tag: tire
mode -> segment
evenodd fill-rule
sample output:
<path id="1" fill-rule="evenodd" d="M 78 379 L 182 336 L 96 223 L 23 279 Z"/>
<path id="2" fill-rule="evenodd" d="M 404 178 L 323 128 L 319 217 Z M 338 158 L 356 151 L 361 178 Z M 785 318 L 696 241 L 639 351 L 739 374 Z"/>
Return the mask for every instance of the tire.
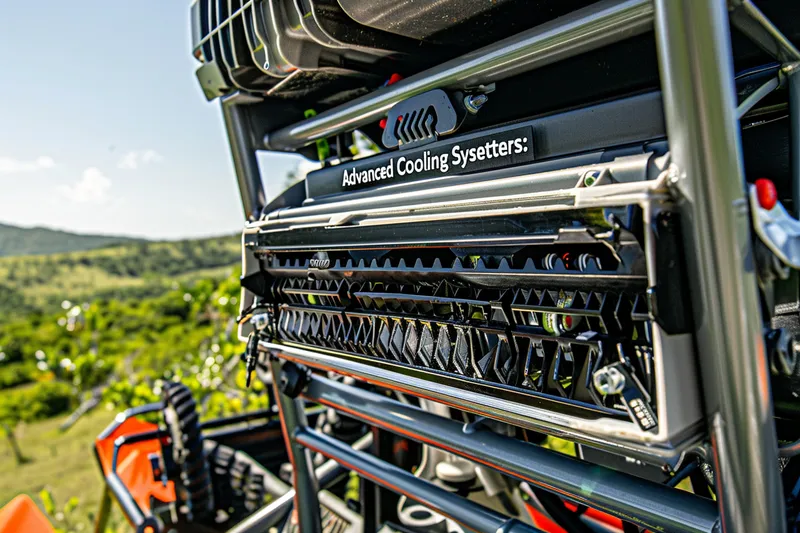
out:
<path id="1" fill-rule="evenodd" d="M 179 491 L 189 510 L 189 520 L 199 522 L 213 520 L 214 506 L 210 471 L 203 452 L 203 441 L 195 402 L 188 387 L 180 383 L 170 382 L 163 387 L 164 415 L 173 443 L 173 460 L 179 465 L 181 473 L 180 485 L 185 490 Z"/>
<path id="2" fill-rule="evenodd" d="M 207 460 L 211 466 L 213 488 L 216 508 L 225 512 L 229 516 L 225 524 L 237 523 L 263 506 L 264 498 L 266 493 L 264 481 L 263 467 L 248 456 L 223 445 L 206 441 Z"/>

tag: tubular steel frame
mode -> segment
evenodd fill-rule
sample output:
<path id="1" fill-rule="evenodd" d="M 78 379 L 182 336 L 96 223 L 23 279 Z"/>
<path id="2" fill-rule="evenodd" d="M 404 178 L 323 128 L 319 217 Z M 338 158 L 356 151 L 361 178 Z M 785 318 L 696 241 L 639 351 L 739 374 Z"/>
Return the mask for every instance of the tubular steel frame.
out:
<path id="1" fill-rule="evenodd" d="M 268 132 L 262 144 L 270 150 L 292 150 L 376 120 L 395 103 L 433 88 L 477 86 L 572 56 L 655 28 L 674 188 L 687 223 L 686 247 L 694 252 L 692 304 L 696 320 L 696 347 L 707 423 L 712 445 L 718 504 L 605 469 L 594 467 L 488 432 L 466 436 L 448 420 L 348 386 L 313 377 L 304 396 L 382 428 L 464 456 L 517 478 L 654 530 L 745 533 L 786 531 L 782 487 L 777 467 L 778 456 L 755 273 L 738 124 L 729 29 L 731 23 L 783 64 L 789 82 L 794 194 L 800 189 L 800 85 L 795 74 L 800 52 L 749 0 L 610 0 L 510 38 L 303 121 Z M 306 455 L 310 447 L 377 483 L 416 499 L 425 498 L 427 505 L 476 531 L 534 531 L 529 527 L 491 514 L 466 501 L 438 493 L 433 486 L 367 454 L 353 450 L 306 427 L 301 400 L 283 395 L 276 387 L 280 415 L 295 474 L 294 498 L 303 532 L 320 532 L 316 479 Z M 242 105 L 230 97 L 223 105 L 245 212 L 250 221 L 265 204 L 263 187 L 254 157 L 255 143 L 247 131 L 248 114 L 234 107 Z M 279 346 L 262 342 L 261 349 L 270 354 L 274 383 L 280 383 L 281 361 L 293 357 Z M 592 471 L 601 477 L 590 495 L 582 493 L 580 480 L 593 479 Z M 450 398 L 450 406 L 475 412 L 474 404 Z M 268 511 L 263 520 L 275 519 Z"/>
<path id="2" fill-rule="evenodd" d="M 711 0 L 656 0 L 656 35 L 670 153 L 685 218 L 694 224 L 686 243 L 696 262 L 689 265 L 694 271 L 693 309 L 697 326 L 696 341 L 706 413 L 713 446 L 717 493 L 724 532 L 785 532 L 783 493 L 777 463 L 777 444 L 772 407 L 753 254 L 740 139 L 737 121 L 728 12 L 724 2 Z"/>
<path id="3" fill-rule="evenodd" d="M 372 425 L 448 451 L 535 486 L 562 494 L 571 494 L 574 501 L 634 522 L 639 526 L 653 530 L 711 532 L 717 527 L 718 515 L 713 503 L 685 492 L 670 490 L 662 485 L 603 468 L 588 465 L 570 457 L 522 441 L 479 429 L 473 432 L 457 422 L 391 399 L 313 375 L 303 396 L 308 400 L 329 407 Z M 592 495 L 583 494 L 582 487 L 593 486 Z"/>

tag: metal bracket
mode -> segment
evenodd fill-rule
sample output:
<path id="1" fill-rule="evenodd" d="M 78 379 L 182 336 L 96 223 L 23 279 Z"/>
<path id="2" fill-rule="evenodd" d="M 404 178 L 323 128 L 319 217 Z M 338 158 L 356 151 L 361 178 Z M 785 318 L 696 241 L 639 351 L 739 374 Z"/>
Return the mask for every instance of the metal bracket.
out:
<path id="1" fill-rule="evenodd" d="M 762 207 L 759 203 L 755 185 L 749 185 L 750 206 L 754 229 L 759 238 L 766 246 L 771 251 L 785 264 L 800 271 L 800 222 L 789 214 L 780 201 L 776 202 L 775 206 L 768 210 Z"/>
<path id="2" fill-rule="evenodd" d="M 658 425 L 657 416 L 649 404 L 650 398 L 637 378 L 627 369 L 623 363 L 614 363 L 598 370 L 593 376 L 594 387 L 603 395 L 613 395 L 618 394 L 628 410 L 632 420 L 636 422 L 645 431 L 655 429 Z"/>

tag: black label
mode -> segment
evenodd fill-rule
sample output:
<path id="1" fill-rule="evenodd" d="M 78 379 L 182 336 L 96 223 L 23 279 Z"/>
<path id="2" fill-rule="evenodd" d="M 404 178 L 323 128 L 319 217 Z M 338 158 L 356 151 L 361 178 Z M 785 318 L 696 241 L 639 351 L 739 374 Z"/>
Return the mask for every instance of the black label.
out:
<path id="1" fill-rule="evenodd" d="M 426 148 L 395 152 L 388 158 L 378 156 L 379 161 L 366 161 L 341 166 L 340 175 L 341 191 L 362 189 L 366 187 L 388 185 L 393 183 L 483 171 L 529 162 L 534 159 L 532 129 L 527 126 L 469 139 L 436 143 Z"/>

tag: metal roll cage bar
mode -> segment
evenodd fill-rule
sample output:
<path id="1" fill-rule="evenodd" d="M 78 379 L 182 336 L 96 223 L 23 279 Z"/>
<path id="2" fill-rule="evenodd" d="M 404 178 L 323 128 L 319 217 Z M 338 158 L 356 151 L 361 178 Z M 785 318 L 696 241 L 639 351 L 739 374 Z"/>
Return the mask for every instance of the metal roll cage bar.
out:
<path id="1" fill-rule="evenodd" d="M 783 493 L 777 467 L 778 453 L 754 268 L 750 205 L 744 177 L 738 119 L 781 83 L 788 82 L 790 98 L 791 165 L 796 207 L 800 204 L 800 85 L 794 63 L 800 62 L 800 52 L 750 0 L 606 0 L 463 56 L 295 124 L 258 124 L 268 129 L 263 135 L 252 133 L 256 119 L 249 105 L 259 99 L 236 93 L 222 103 L 246 218 L 253 221 L 267 204 L 255 154 L 256 150 L 299 150 L 319 139 L 330 137 L 378 120 L 397 102 L 435 88 L 475 88 L 654 29 L 671 160 L 671 177 L 679 196 L 679 207 L 688 223 L 685 243 L 693 279 L 692 305 L 697 325 L 696 348 L 717 488 L 717 503 L 563 456 L 488 432 L 465 435 L 458 424 L 412 407 L 323 378 L 311 377 L 301 397 L 354 416 L 372 425 L 455 453 L 519 479 L 656 531 L 779 533 L 786 532 Z M 473 531 L 536 531 L 530 527 L 447 493 L 366 453 L 353 450 L 306 427 L 302 399 L 289 397 L 276 388 L 280 418 L 294 473 L 294 499 L 302 532 L 320 533 L 317 494 L 320 482 L 311 467 L 307 452 L 314 449 L 377 484 L 422 502 Z M 780 62 L 782 79 L 770 80 L 737 108 L 729 30 L 731 24 Z M 283 365 L 293 361 L 366 379 L 345 367 L 331 366 L 330 359 L 266 343 L 260 347 L 270 356 L 274 383 L 279 383 Z M 450 406 L 475 413 L 476 407 L 463 399 L 447 398 Z M 282 510 L 287 504 L 279 499 L 269 507 Z M 260 520 L 274 520 L 273 512 L 260 513 Z"/>

